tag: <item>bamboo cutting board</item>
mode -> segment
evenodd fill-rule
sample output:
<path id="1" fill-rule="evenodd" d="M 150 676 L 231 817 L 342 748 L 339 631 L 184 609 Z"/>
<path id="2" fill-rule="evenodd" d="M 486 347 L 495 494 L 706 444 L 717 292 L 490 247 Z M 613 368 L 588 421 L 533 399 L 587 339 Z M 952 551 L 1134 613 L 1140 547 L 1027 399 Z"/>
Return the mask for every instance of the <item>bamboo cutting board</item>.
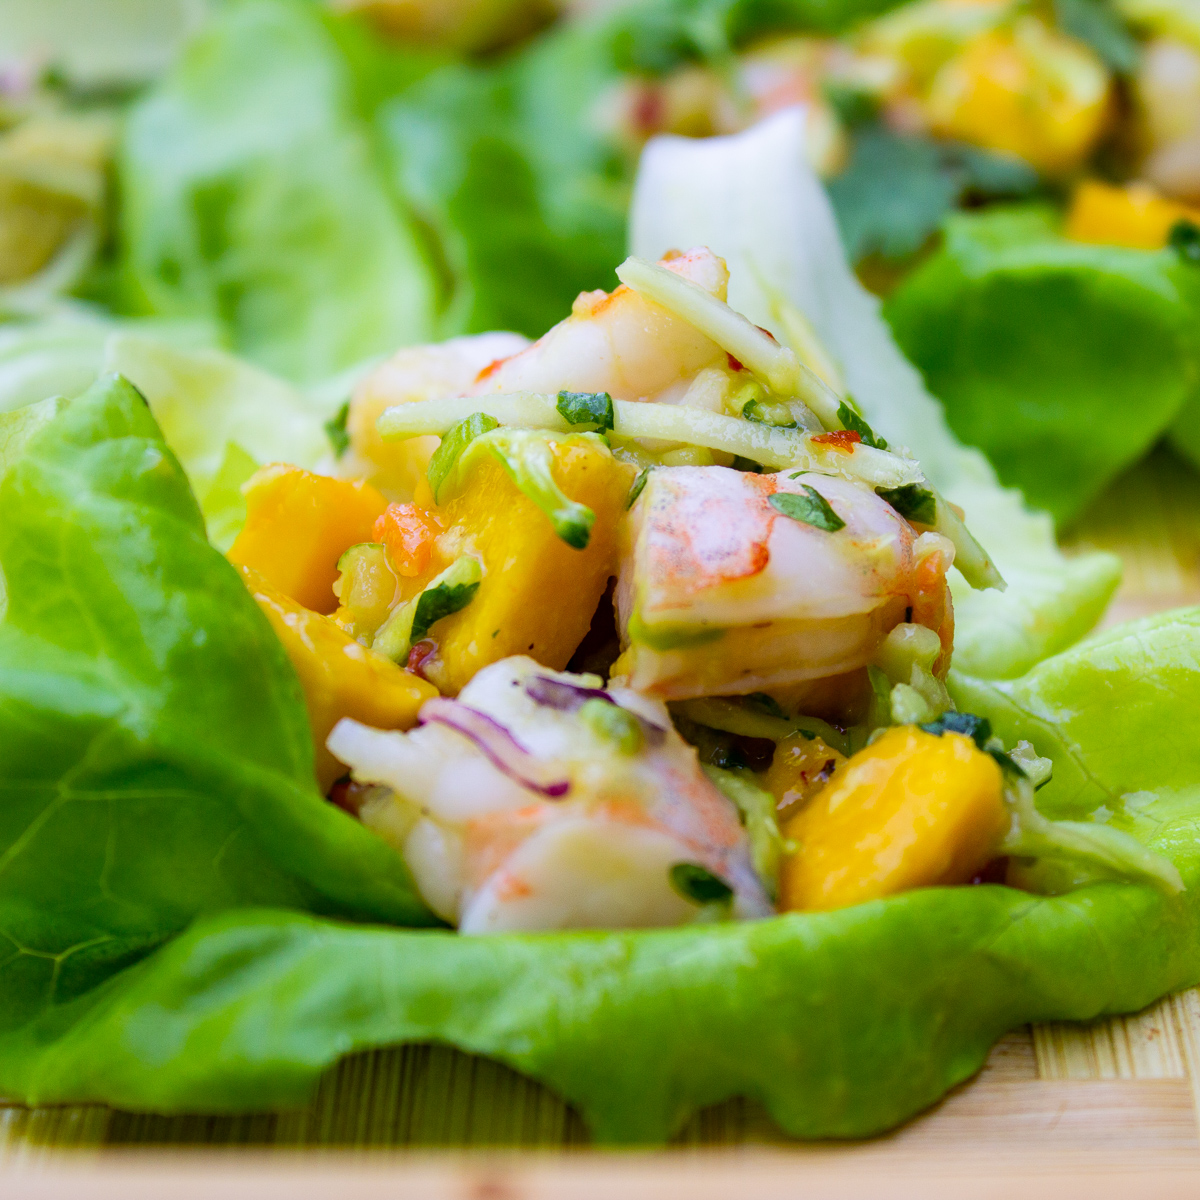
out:
<path id="1" fill-rule="evenodd" d="M 1013 1031 L 997 1045 L 983 1071 L 929 1112 L 889 1136 L 861 1144 L 807 1147 L 787 1142 L 762 1110 L 749 1102 L 731 1101 L 698 1114 L 676 1140 L 674 1151 L 646 1156 L 588 1154 L 586 1130 L 577 1115 L 551 1093 L 498 1064 L 439 1046 L 411 1046 L 356 1055 L 329 1072 L 312 1104 L 302 1111 L 237 1117 L 138 1115 L 91 1106 L 36 1109 L 0 1104 L 0 1193 L 6 1197 L 75 1195 L 273 1197 L 397 1195 L 464 1197 L 501 1200 L 554 1196 L 752 1196 L 811 1194 L 881 1198 L 1002 1195 L 1106 1197 L 1200 1195 L 1200 994 L 1198 990 L 1166 998 L 1141 1014 L 1086 1025 L 1055 1024 Z M 1104 624 L 1200 601 L 1200 475 L 1161 450 L 1110 487 L 1064 540 L 1067 550 L 1103 548 L 1123 556 L 1126 577 Z M 321 1149 L 469 1147 L 572 1148 L 570 1155 L 375 1155 L 365 1158 L 195 1154 L 198 1147 Z M 170 1156 L 144 1153 L 146 1147 L 176 1148 Z"/>

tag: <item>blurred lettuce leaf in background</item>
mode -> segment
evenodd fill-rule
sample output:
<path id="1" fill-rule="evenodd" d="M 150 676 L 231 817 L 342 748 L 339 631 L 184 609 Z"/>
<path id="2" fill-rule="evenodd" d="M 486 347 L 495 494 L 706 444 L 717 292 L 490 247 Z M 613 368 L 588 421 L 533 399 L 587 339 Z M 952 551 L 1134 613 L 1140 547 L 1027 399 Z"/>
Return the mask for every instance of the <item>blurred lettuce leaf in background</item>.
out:
<path id="1" fill-rule="evenodd" d="M 884 310 L 904 354 L 920 369 L 931 392 L 941 399 L 950 426 L 960 439 L 985 451 L 1004 483 L 1019 487 L 1031 505 L 1049 511 L 1060 525 L 1073 519 L 1116 473 L 1139 459 L 1170 426 L 1200 382 L 1200 271 L 1168 250 L 1152 252 L 1071 242 L 1061 236 L 1052 211 L 1033 206 L 950 216 L 943 246 L 891 295 Z"/>
<path id="2" fill-rule="evenodd" d="M 416 227 L 391 189 L 372 123 L 380 103 L 439 63 L 428 54 L 387 50 L 356 23 L 334 18 L 307 0 L 229 0 L 186 49 L 179 62 L 130 113 L 120 158 L 122 262 L 120 275 L 121 301 L 130 312 L 211 319 L 225 328 L 232 348 L 266 368 L 300 381 L 313 381 L 400 344 L 428 339 L 433 333 L 438 286 Z"/>

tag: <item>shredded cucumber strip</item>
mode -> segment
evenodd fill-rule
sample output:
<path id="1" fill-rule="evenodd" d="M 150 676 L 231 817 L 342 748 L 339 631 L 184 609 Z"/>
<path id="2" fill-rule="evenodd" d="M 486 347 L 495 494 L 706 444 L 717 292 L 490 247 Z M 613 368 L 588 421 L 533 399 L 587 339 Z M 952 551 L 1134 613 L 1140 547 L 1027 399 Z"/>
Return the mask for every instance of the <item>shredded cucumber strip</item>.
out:
<path id="1" fill-rule="evenodd" d="M 917 462 L 859 444 L 848 451 L 812 440 L 815 436 L 804 431 L 778 428 L 691 407 L 647 402 L 614 401 L 615 418 L 614 437 L 633 439 L 648 438 L 704 447 L 752 459 L 770 470 L 792 468 L 842 476 L 875 487 L 897 487 L 909 483 L 926 483 Z M 460 421 L 479 411 L 509 427 L 537 428 L 565 433 L 571 430 L 556 408 L 557 396 L 534 393 L 494 394 L 419 401 L 386 409 L 377 424 L 383 438 L 398 439 L 433 434 L 442 435 Z"/>

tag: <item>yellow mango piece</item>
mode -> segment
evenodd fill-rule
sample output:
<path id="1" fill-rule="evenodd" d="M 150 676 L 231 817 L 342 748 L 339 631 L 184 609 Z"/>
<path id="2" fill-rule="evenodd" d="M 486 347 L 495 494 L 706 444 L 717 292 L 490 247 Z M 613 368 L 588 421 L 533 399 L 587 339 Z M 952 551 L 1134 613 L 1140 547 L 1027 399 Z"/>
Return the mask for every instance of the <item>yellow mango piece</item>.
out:
<path id="1" fill-rule="evenodd" d="M 575 549 L 559 538 L 547 516 L 519 490 L 499 462 L 490 453 L 478 458 L 459 492 L 435 511 L 448 530 L 439 540 L 436 558 L 419 580 L 403 581 L 407 599 L 463 554 L 474 556 L 482 562 L 483 578 L 473 599 L 461 611 L 437 622 L 427 634 L 438 650 L 422 660 L 420 670 L 446 694 L 455 695 L 480 668 L 511 655 L 524 654 L 553 669 L 563 669 L 589 629 L 594 612 L 617 565 L 617 533 L 634 473 L 594 438 L 566 438 L 553 444 L 553 477 L 566 496 L 592 509 L 596 517 L 586 549 Z"/>
<path id="2" fill-rule="evenodd" d="M 337 562 L 348 547 L 372 540 L 374 523 L 388 505 L 384 497 L 369 484 L 326 477 L 286 464 L 273 464 L 262 468 L 246 483 L 247 520 L 226 556 L 236 565 L 254 568 L 272 587 L 303 606 L 320 613 L 333 612 L 339 601 L 332 588 L 338 576 Z"/>
<path id="3" fill-rule="evenodd" d="M 1188 220 L 1200 225 L 1200 209 L 1192 208 L 1163 197 L 1150 185 L 1141 182 L 1115 187 L 1095 180 L 1086 180 L 1075 190 L 1065 224 L 1065 235 L 1074 241 L 1158 250 L 1165 245 L 1172 227 L 1180 220 Z"/>
<path id="4" fill-rule="evenodd" d="M 962 734 L 931 735 L 914 726 L 896 726 L 838 768 L 827 785 L 785 826 L 784 837 L 797 842 L 797 850 L 785 860 L 781 870 L 780 905 L 783 910 L 830 910 L 920 887 L 964 883 L 993 856 L 1007 824 L 999 765 Z"/>
<path id="5" fill-rule="evenodd" d="M 245 583 L 283 644 L 303 687 L 314 741 L 316 779 L 323 793 L 346 771 L 324 745 L 329 733 L 340 718 L 350 717 L 377 728 L 406 729 L 414 726 L 421 704 L 439 694 L 433 685 L 353 640 L 329 618 L 305 608 L 275 588 L 250 567 L 240 567 Z"/>
<path id="6" fill-rule="evenodd" d="M 935 75 L 925 104 L 933 132 L 1020 157 L 1043 172 L 1058 173 L 1070 170 L 1084 159 L 1098 140 L 1111 113 L 1110 78 L 1104 66 L 1086 46 L 1051 29 L 1036 18 L 1026 16 L 1007 28 L 998 29 L 974 38 Z"/>
<path id="7" fill-rule="evenodd" d="M 785 738 L 777 744 L 769 767 L 763 776 L 763 786 L 776 797 L 778 818 L 786 821 L 814 795 L 822 789 L 839 766 L 846 761 L 845 756 L 818 737 L 807 738 L 798 732 Z"/>

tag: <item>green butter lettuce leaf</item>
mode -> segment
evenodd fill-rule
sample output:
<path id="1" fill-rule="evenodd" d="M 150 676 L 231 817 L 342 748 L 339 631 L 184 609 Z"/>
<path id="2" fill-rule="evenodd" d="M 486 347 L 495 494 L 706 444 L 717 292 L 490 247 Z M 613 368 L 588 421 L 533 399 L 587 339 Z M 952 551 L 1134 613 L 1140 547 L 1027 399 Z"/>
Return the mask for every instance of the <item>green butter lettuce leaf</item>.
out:
<path id="1" fill-rule="evenodd" d="M 203 511 L 212 543 L 223 551 L 229 547 L 245 519 L 246 507 L 240 488 L 260 465 L 281 460 L 310 469 L 330 461 L 333 449 L 324 425 L 349 395 L 355 381 L 369 362 L 304 390 L 215 347 L 212 327 L 202 322 L 103 318 L 86 311 L 71 311 L 45 319 L 0 327 L 0 413 L 52 395 L 75 397 L 105 372 L 117 372 L 135 384 L 146 400 L 171 449 L 182 464 Z"/>
<path id="2" fill-rule="evenodd" d="M 44 64 L 71 84 L 86 89 L 117 88 L 145 82 L 169 65 L 186 36 L 196 28 L 212 0 L 40 0 L 35 4 L 12 3 L 0 6 L 0 46 L 7 61 Z"/>
<path id="3" fill-rule="evenodd" d="M 130 112 L 120 159 L 123 299 L 130 312 L 206 318 L 221 325 L 235 350 L 275 373 L 303 382 L 324 378 L 365 358 L 431 337 L 439 291 L 412 219 L 390 187 L 373 125 L 378 106 L 434 65 L 424 57 L 381 50 L 353 21 L 331 15 L 307 0 L 228 0 L 187 48 L 175 68 Z"/>
<path id="4" fill-rule="evenodd" d="M 563 26 L 496 67 L 449 66 L 399 96 L 381 112 L 380 127 L 391 152 L 397 186 L 434 236 L 444 263 L 448 296 L 438 335 L 504 329 L 537 337 L 564 317 L 579 291 L 616 286 L 612 268 L 622 259 L 630 170 L 595 119 L 598 100 L 619 78 L 608 47 L 606 25 L 594 21 Z"/>
<path id="5" fill-rule="evenodd" d="M 631 219 L 632 252 L 653 259 L 672 246 L 708 245 L 730 264 L 730 305 L 784 337 L 772 299 L 780 296 L 802 309 L 841 368 L 849 390 L 871 424 L 893 444 L 909 446 L 943 495 L 963 508 L 973 533 L 989 551 L 1008 584 L 1007 591 L 972 592 L 956 574 L 952 580 L 956 613 L 955 660 L 962 670 L 986 678 L 1012 678 L 1083 636 L 1100 617 L 1119 580 L 1120 563 L 1110 554 L 1089 554 L 1067 559 L 1058 551 L 1050 517 L 1027 510 L 1019 492 L 1002 487 L 983 455 L 959 442 L 948 427 L 941 408 L 897 347 L 874 299 L 861 286 L 848 268 L 826 196 L 802 157 L 803 113 L 797 109 L 783 112 L 740 136 L 699 141 L 671 137 L 654 140 L 644 154 Z"/>
<path id="6" fill-rule="evenodd" d="M 988 683 L 952 670 L 949 687 L 959 708 L 990 718 L 994 732 L 1009 746 L 1023 739 L 1054 761 L 1053 778 L 1038 793 L 1038 807 L 1053 818 L 1078 819 L 1102 807 L 1113 812 L 1117 821 L 1153 822 L 1155 814 L 1200 803 L 1200 775 L 1194 738 L 1168 735 L 1186 726 L 1192 712 L 1200 710 L 1200 609 L 1192 608 L 1155 615 L 1110 629 L 1041 664 L 1019 680 Z"/>
<path id="7" fill-rule="evenodd" d="M 4 430 L 24 443 L 0 482 L 0 559 L 7 595 L 0 644 L 0 1023 L 9 1027 L 87 986 L 184 927 L 197 914 L 254 902 L 404 923 L 427 921 L 399 857 L 374 835 L 323 800 L 313 785 L 311 739 L 299 684 L 278 640 L 231 566 L 205 541 L 203 521 L 183 474 L 137 391 L 118 377 L 107 377 L 49 421 L 40 409 L 30 436 L 28 409 L 0 417 Z"/>
<path id="8" fill-rule="evenodd" d="M 346 1052 L 405 1041 L 440 1041 L 503 1061 L 546 1083 L 578 1107 L 599 1140 L 661 1141 L 699 1107 L 741 1094 L 761 1101 L 786 1132 L 805 1137 L 858 1137 L 882 1131 L 920 1110 L 979 1068 L 996 1036 L 1021 1023 L 1130 1012 L 1200 976 L 1200 741 L 1161 737 L 1200 712 L 1200 610 L 1187 610 L 1116 629 L 1044 662 L 1018 682 L 994 683 L 951 676 L 958 703 L 989 717 L 1000 734 L 1055 755 L 1055 777 L 1038 796 L 1046 813 L 1077 818 L 1107 813 L 1177 865 L 1189 889 L 1177 897 L 1135 884 L 1099 882 L 1058 897 L 995 886 L 925 889 L 831 913 L 795 914 L 754 922 L 637 932 L 478 936 L 351 927 L 289 912 L 241 911 L 210 917 L 123 974 L 0 1035 L 0 1089 L 33 1103 L 92 1100 L 157 1111 L 229 1111 L 297 1105 L 309 1098 L 321 1071 Z"/>
<path id="9" fill-rule="evenodd" d="M 1047 899 L 1000 887 L 925 890 L 837 912 L 648 932 L 470 936 L 351 928 L 287 913 L 235 912 L 200 924 L 138 967 L 0 1040 L 0 1087 L 32 1103 L 91 1100 L 156 1111 L 242 1111 L 302 1104 L 310 1098 L 321 1071 L 347 1052 L 405 1041 L 440 1041 L 500 1060 L 545 1083 L 577 1107 L 599 1141 L 663 1141 L 698 1107 L 742 1094 L 760 1101 L 788 1134 L 804 1137 L 861 1137 L 882 1131 L 913 1115 L 979 1069 L 998 1035 L 1029 1020 L 1082 1019 L 1135 1009 L 1200 977 L 1194 897 L 1175 901 L 1148 887 L 1101 883 L 1070 895 Z M 1184 874 L 1193 884 L 1200 876 L 1193 856 Z"/>
<path id="10" fill-rule="evenodd" d="M 1172 422 L 1200 378 L 1200 314 L 1191 270 L 1170 251 L 1158 253 L 1070 242 L 1061 236 L 1049 211 L 1019 210 L 955 215 L 947 220 L 944 246 L 890 297 L 885 310 L 900 347 L 921 371 L 930 390 L 942 400 L 950 427 L 963 440 L 984 449 L 1004 483 L 1021 488 L 1030 503 L 1068 522 L 1123 468 L 1138 460 Z"/>
<path id="11" fill-rule="evenodd" d="M 660 75 L 694 60 L 719 60 L 721 56 L 755 39 L 774 34 L 804 31 L 833 34 L 848 30 L 852 25 L 891 10 L 904 0 L 643 0 L 639 3 L 620 5 L 608 31 L 614 57 L 622 70 L 640 74 Z"/>
<path id="12" fill-rule="evenodd" d="M 115 332 L 105 345 L 105 369 L 123 375 L 143 393 L 170 449 L 180 461 L 199 500 L 213 544 L 226 551 L 245 519 L 245 501 L 239 489 L 258 467 L 269 462 L 286 462 L 310 469 L 333 456 L 324 425 L 342 401 L 331 402 L 337 393 L 318 401 L 291 384 L 225 352 L 214 349 L 179 350 L 162 341 L 133 332 Z"/>

